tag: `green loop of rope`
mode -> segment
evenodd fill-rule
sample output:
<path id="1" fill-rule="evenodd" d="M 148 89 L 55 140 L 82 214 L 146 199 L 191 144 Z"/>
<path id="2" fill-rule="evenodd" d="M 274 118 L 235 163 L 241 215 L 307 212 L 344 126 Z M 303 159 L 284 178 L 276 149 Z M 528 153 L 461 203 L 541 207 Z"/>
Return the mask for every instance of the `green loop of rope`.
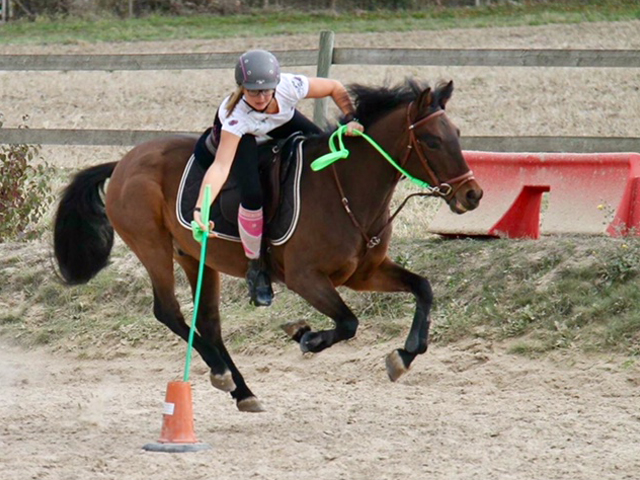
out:
<path id="1" fill-rule="evenodd" d="M 318 158 L 311 163 L 311 170 L 318 171 L 325 168 L 338 160 L 345 159 L 349 156 L 350 152 L 344 145 L 343 137 L 347 129 L 347 125 L 343 125 L 338 128 L 330 137 L 328 142 L 330 153 L 324 155 Z M 428 183 L 413 176 L 404 169 L 374 140 L 366 134 L 357 130 L 353 130 L 354 133 L 362 137 L 367 141 L 397 170 L 403 175 L 422 188 L 432 189 Z"/>

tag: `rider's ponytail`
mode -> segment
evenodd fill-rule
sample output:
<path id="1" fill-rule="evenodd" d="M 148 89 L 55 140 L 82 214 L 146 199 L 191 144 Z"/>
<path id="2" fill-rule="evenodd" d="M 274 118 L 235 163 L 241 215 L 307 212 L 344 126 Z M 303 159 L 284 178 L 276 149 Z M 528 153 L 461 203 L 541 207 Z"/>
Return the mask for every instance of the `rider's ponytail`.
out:
<path id="1" fill-rule="evenodd" d="M 229 116 L 231 114 L 242 97 L 243 95 L 243 86 L 238 86 L 237 88 L 231 96 L 228 103 L 226 107 Z"/>

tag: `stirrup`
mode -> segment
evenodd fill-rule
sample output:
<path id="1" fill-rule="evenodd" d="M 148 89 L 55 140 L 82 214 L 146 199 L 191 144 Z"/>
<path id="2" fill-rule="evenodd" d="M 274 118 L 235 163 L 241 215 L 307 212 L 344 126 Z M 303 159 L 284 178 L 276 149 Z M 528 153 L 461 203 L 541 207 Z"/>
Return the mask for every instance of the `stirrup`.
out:
<path id="1" fill-rule="evenodd" d="M 250 299 L 250 303 L 256 306 L 270 306 L 273 300 L 273 291 L 271 285 L 270 277 L 268 272 L 262 268 L 260 259 L 251 259 L 249 262 L 249 266 L 247 271 L 246 278 Z"/>

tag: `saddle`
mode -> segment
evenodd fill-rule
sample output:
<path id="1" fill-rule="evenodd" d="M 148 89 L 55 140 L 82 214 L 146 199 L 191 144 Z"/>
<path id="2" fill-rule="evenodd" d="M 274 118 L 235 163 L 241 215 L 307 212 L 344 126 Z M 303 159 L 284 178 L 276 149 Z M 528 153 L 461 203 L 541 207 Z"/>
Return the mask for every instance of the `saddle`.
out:
<path id="1" fill-rule="evenodd" d="M 273 245 L 281 245 L 288 240 L 295 229 L 299 215 L 299 188 L 302 169 L 302 145 L 305 137 L 299 133 L 295 133 L 285 139 L 267 142 L 259 146 L 258 164 L 264 199 L 265 235 Z M 237 220 L 240 198 L 240 194 L 237 184 L 233 178 L 229 178 L 223 187 L 220 194 L 211 207 L 210 216 L 215 225 L 214 230 L 220 238 L 240 242 Z M 177 202 L 177 215 L 180 222 L 185 228 L 192 229 L 190 224 L 193 219 L 193 209 L 195 205 L 206 168 L 200 165 L 193 155 L 187 164 L 181 180 Z"/>

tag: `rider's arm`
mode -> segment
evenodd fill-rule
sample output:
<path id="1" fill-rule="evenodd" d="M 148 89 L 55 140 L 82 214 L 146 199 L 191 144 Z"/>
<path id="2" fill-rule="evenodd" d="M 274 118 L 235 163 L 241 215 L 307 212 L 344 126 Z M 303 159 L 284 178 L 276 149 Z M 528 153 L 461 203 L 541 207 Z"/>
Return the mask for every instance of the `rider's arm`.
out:
<path id="1" fill-rule="evenodd" d="M 332 79 L 317 77 L 309 77 L 309 90 L 305 98 L 318 98 L 331 97 L 336 105 L 348 120 L 348 135 L 353 129 L 363 131 L 363 128 L 358 121 L 354 119 L 355 108 L 344 85 L 340 81 Z"/>
<path id="2" fill-rule="evenodd" d="M 206 186 L 209 185 L 211 189 L 211 200 L 215 199 L 218 195 L 228 177 L 241 137 L 229 132 L 222 130 L 220 138 L 220 142 L 215 156 L 215 160 L 205 173 L 194 213 L 194 219 L 203 230 L 211 230 L 204 227 L 201 217 L 201 210 L 203 206 L 204 192 Z"/>

